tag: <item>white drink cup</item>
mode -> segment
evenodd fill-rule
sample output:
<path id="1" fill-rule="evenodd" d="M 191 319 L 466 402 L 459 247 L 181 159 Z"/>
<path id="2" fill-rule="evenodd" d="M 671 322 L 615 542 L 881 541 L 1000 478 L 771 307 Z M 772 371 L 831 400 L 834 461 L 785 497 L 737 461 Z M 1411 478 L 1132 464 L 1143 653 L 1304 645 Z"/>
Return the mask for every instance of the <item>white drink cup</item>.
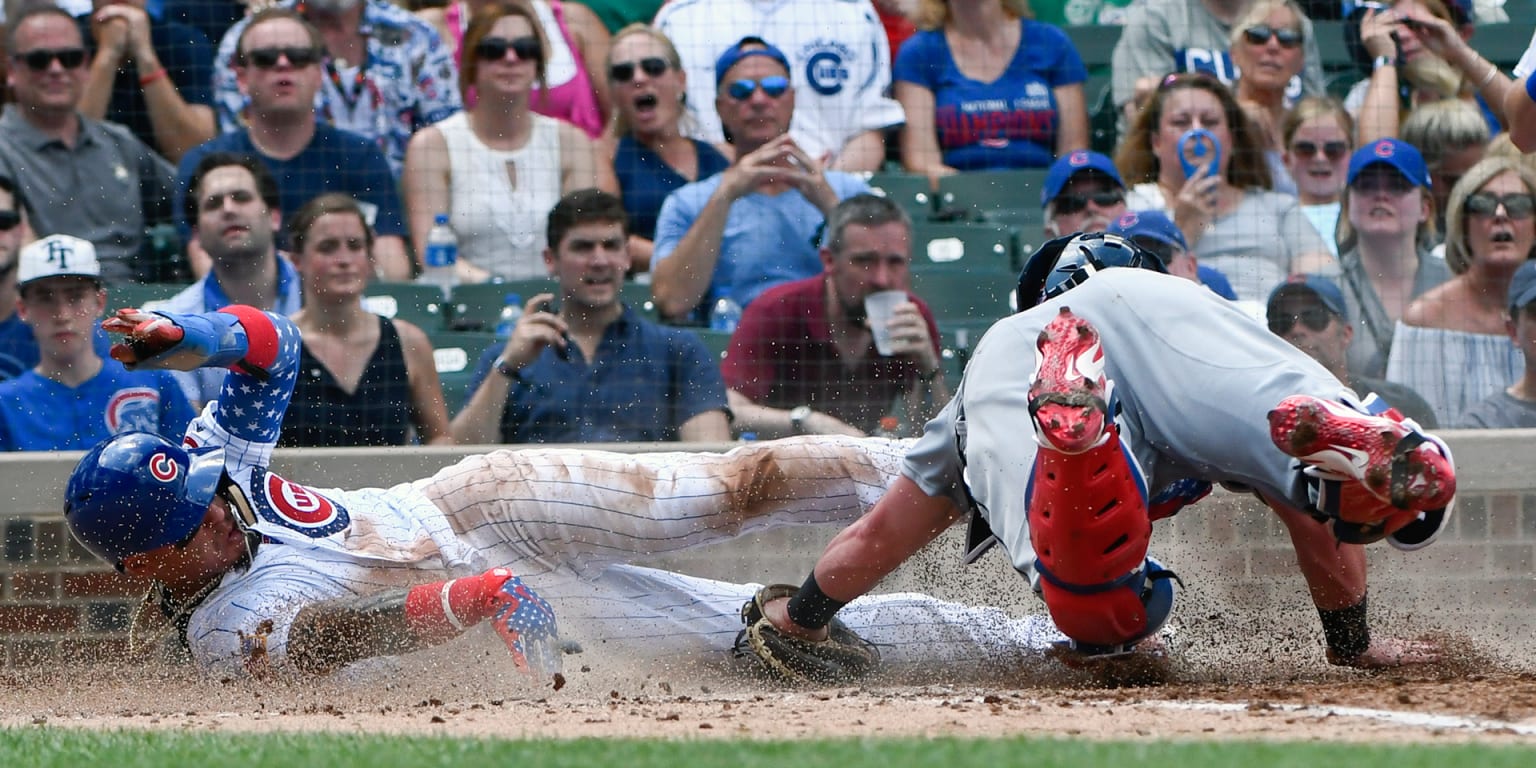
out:
<path id="1" fill-rule="evenodd" d="M 864 301 L 868 322 L 877 351 L 881 356 L 890 356 L 894 354 L 889 325 L 895 307 L 908 301 L 908 293 L 902 289 L 877 292 L 867 295 Z"/>

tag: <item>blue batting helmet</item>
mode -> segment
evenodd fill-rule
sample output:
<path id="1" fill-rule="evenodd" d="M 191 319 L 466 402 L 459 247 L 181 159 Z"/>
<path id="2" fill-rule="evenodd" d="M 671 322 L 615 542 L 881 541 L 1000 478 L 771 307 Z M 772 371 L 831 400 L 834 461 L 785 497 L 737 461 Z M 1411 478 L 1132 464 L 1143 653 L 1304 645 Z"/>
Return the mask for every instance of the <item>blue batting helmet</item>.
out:
<path id="1" fill-rule="evenodd" d="M 127 432 L 99 444 L 84 456 L 72 473 L 67 484 L 64 513 L 72 533 L 84 547 L 103 560 L 118 566 L 127 556 L 139 554 L 187 539 L 200 525 L 224 475 L 223 450 L 213 449 L 193 453 L 151 432 Z"/>
<path id="2" fill-rule="evenodd" d="M 1166 267 L 1156 255 L 1123 237 L 1102 233 L 1079 233 L 1053 239 L 1042 245 L 1028 260 L 1020 276 L 1017 289 L 1017 307 L 1022 311 L 1063 293 L 1081 283 L 1097 271 L 1112 267 L 1132 267 L 1167 273 Z"/>

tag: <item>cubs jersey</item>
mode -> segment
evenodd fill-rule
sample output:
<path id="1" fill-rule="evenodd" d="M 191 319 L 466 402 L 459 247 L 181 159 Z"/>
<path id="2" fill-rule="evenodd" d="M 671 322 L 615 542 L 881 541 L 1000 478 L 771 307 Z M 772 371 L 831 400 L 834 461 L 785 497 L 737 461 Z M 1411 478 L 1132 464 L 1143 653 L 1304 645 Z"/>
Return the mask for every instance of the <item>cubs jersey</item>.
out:
<path id="1" fill-rule="evenodd" d="M 86 450 L 116 434 L 132 431 L 149 431 L 174 439 L 195 413 L 176 379 L 167 371 L 127 371 L 120 362 L 107 358 L 97 375 L 73 388 L 29 370 L 14 379 L 0 383 L 0 451 Z"/>

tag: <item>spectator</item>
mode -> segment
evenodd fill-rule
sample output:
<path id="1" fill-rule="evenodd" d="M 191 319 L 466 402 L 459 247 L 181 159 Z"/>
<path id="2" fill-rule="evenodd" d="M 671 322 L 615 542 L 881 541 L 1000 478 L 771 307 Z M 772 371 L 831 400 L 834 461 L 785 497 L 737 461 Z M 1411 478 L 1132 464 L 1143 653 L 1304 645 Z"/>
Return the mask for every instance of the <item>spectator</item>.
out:
<path id="1" fill-rule="evenodd" d="M 1147 0 L 1146 4 L 1133 6 L 1126 18 L 1124 30 L 1112 54 L 1112 97 L 1126 125 L 1133 123 L 1141 103 L 1169 73 L 1205 72 L 1230 85 L 1237 78 L 1228 49 L 1233 26 L 1249 8 L 1251 0 Z M 1321 62 L 1310 20 L 1303 16 L 1301 22 L 1304 41 L 1304 66 L 1301 75 L 1287 85 L 1287 96 L 1293 100 L 1304 94 L 1319 95 L 1325 93 Z"/>
<path id="2" fill-rule="evenodd" d="M 1349 159 L 1353 151 L 1354 122 L 1340 103 L 1329 97 L 1306 97 L 1288 112 L 1282 125 L 1282 141 L 1285 148 L 1284 159 L 1288 172 L 1296 184 L 1300 209 L 1334 258 L 1338 256 L 1337 233 Z"/>
<path id="3" fill-rule="evenodd" d="M 102 280 L 109 285 L 158 276 L 138 273 L 146 227 L 170 220 L 175 171 L 152 150 L 121 125 L 89 119 L 78 112 L 86 75 L 83 39 L 74 18 L 54 5 L 34 5 L 17 15 L 7 31 L 7 46 L 14 64 L 7 75 L 14 99 L 0 118 L 0 173 L 13 177 L 31 204 L 30 226 L 40 235 L 69 231 L 91 242 L 100 258 Z"/>
<path id="4" fill-rule="evenodd" d="M 1268 292 L 1288 275 L 1306 272 L 1337 274 L 1337 264 L 1292 197 L 1271 191 L 1269 170 L 1246 115 L 1226 87 L 1205 73 L 1169 75 L 1153 94 L 1117 153 L 1117 162 L 1125 178 L 1134 185 L 1126 203 L 1133 210 L 1162 210 L 1176 221 L 1202 264 L 1218 269 L 1228 278 L 1240 299 L 1249 302 L 1259 315 Z M 1182 136 L 1196 126 L 1211 132 L 1218 146 L 1219 165 L 1210 171 L 1202 165 L 1187 179 L 1180 148 Z"/>
<path id="5" fill-rule="evenodd" d="M 295 267 L 304 286 L 304 306 L 291 317 L 301 334 L 300 366 L 294 394 L 282 423 L 280 446 L 374 446 L 407 444 L 412 426 L 422 444 L 451 444 L 444 398 L 434 363 L 432 346 L 423 330 L 403 320 L 389 320 L 364 310 L 360 302 L 373 271 L 370 249 L 374 238 L 356 201 L 345 195 L 332 193 L 311 199 L 288 221 Z"/>
<path id="6" fill-rule="evenodd" d="M 1181 230 L 1161 211 L 1128 211 L 1117 218 L 1103 231 L 1126 238 L 1159 257 L 1169 273 L 1206 286 L 1220 297 L 1235 301 L 1237 297 L 1226 278 L 1218 271 L 1197 263 Z"/>
<path id="7" fill-rule="evenodd" d="M 36 367 L 0 384 L 0 451 L 86 450 L 112 435 L 129 431 L 148 431 L 170 436 L 184 430 L 195 414 L 176 379 L 168 372 L 156 370 L 129 371 L 113 359 L 100 356 L 93 341 L 99 319 L 106 310 L 107 294 L 100 279 L 101 269 L 91 242 L 56 233 L 22 248 L 18 266 L 19 301 L 16 310 L 34 332 L 41 353 Z"/>
<path id="8" fill-rule="evenodd" d="M 147 0 L 92 0 L 93 12 L 79 18 L 82 35 L 91 42 L 91 59 L 80 104 L 81 113 L 94 120 L 107 119 L 125 126 L 146 144 L 154 147 L 174 164 L 191 148 L 214 137 L 217 128 L 212 103 L 213 44 L 197 29 L 164 16 L 162 3 L 151 7 Z"/>
<path id="9" fill-rule="evenodd" d="M 875 430 L 898 396 L 904 399 L 906 422 L 914 428 L 932 418 L 950 397 L 943 378 L 936 323 L 926 304 L 910 293 L 911 221 L 900 207 L 884 198 L 862 193 L 840 203 L 829 217 L 825 243 L 819 251 L 824 273 L 771 288 L 745 310 L 722 366 L 737 430 L 765 437 L 805 434 L 867 434 Z M 909 299 L 896 307 L 888 324 L 892 354 L 884 356 L 877 351 L 865 306 L 866 297 L 880 291 L 906 291 Z"/>
<path id="10" fill-rule="evenodd" d="M 1361 397 L 1374 393 L 1389 406 L 1428 429 L 1436 428 L 1438 423 L 1430 406 L 1420 395 L 1403 385 L 1354 373 L 1347 364 L 1347 351 L 1350 347 L 1353 331 L 1345 297 L 1339 286 L 1327 278 L 1310 275 L 1297 275 L 1276 287 L 1267 301 L 1266 316 L 1270 330 L 1310 356 Z"/>
<path id="11" fill-rule="evenodd" d="M 1457 424 L 1466 409 L 1521 376 L 1520 352 L 1508 338 L 1506 297 L 1515 268 L 1536 255 L 1536 225 L 1532 218 L 1536 205 L 1536 175 L 1517 160 L 1489 157 L 1468 171 L 1452 192 L 1447 220 L 1446 261 L 1454 276 L 1409 304 L 1397 326 L 1390 351 L 1386 377 L 1417 390 L 1430 402 L 1440 423 Z"/>
<path id="12" fill-rule="evenodd" d="M 460 89 L 474 87 L 479 97 L 474 107 L 426 128 L 411 139 L 403 182 L 412 239 L 419 259 L 436 215 L 447 212 L 459 239 L 458 271 L 464 282 L 483 282 L 491 279 L 520 280 L 544 275 L 541 254 L 546 249 L 544 219 L 564 191 L 594 187 L 616 190 L 611 171 L 589 138 L 573 125 L 531 112 L 531 89 L 545 80 L 548 65 L 535 14 L 523 3 L 494 3 L 486 6 L 471 20 L 464 39 L 465 49 L 474 52 L 460 73 Z"/>
<path id="13" fill-rule="evenodd" d="M 279 209 L 287 219 L 312 198 L 327 191 L 348 194 L 358 201 L 370 226 L 378 232 L 373 255 L 381 278 L 389 280 L 408 280 L 412 274 L 399 198 L 388 163 L 376 144 L 364 137 L 316 120 L 314 101 L 322 81 L 323 42 L 317 29 L 292 10 L 271 7 L 252 16 L 236 41 L 234 71 L 240 91 L 247 101 L 244 126 L 221 135 L 189 152 L 182 160 L 178 173 L 182 197 L 188 195 L 190 175 L 205 156 L 221 151 L 259 156 L 279 181 L 282 197 Z M 195 275 L 207 273 L 209 256 L 192 239 L 188 249 Z M 182 219 L 184 236 L 195 219 Z M 182 211 L 196 210 L 183 204 Z"/>
<path id="14" fill-rule="evenodd" d="M 486 350 L 479 363 L 468 403 L 452 422 L 453 436 L 461 443 L 545 443 L 686 441 L 721 442 L 729 439 L 725 394 L 718 365 L 693 333 L 651 323 L 621 302 L 618 293 L 628 266 L 626 218 L 620 199 L 610 194 L 592 188 L 564 195 L 547 216 L 551 247 L 544 252 L 545 264 L 557 283 L 560 305 L 552 307 L 553 294 L 534 295 L 504 347 Z"/>
<path id="15" fill-rule="evenodd" d="M 1490 136 L 1487 122 L 1473 105 L 1461 100 L 1451 99 L 1420 105 L 1414 109 L 1402 126 L 1402 139 L 1416 148 L 1423 154 L 1432 182 L 1430 192 L 1434 196 L 1437 232 L 1444 232 L 1450 193 L 1464 173 L 1483 159 L 1489 147 Z M 1430 245 L 1440 245 L 1439 237 Z"/>
<path id="16" fill-rule="evenodd" d="M 611 102 L 607 84 L 600 75 L 608 53 L 610 33 L 584 4 L 557 0 L 524 0 L 536 14 L 541 42 L 546 45 L 547 82 L 534 90 L 531 101 L 533 112 L 576 125 L 594 139 L 601 137 Z M 456 62 L 463 68 L 463 39 L 471 19 L 488 4 L 504 0 L 453 0 L 444 6 L 418 9 L 416 15 L 433 26 L 452 49 Z M 464 106 L 474 106 L 475 100 L 473 88 L 463 91 Z"/>
<path id="17" fill-rule="evenodd" d="M 1124 183 L 1113 161 L 1105 155 L 1087 150 L 1077 150 L 1056 160 L 1048 170 L 1041 196 L 1045 219 L 1044 230 L 1047 237 L 1053 238 L 1078 232 L 1101 232 L 1126 212 Z"/>
<path id="18" fill-rule="evenodd" d="M 1510 317 L 1507 323 L 1508 333 L 1524 359 L 1524 374 L 1511 385 L 1468 408 L 1457 426 L 1465 428 L 1536 428 L 1536 262 L 1526 260 L 1516 271 L 1511 280 L 1508 300 Z"/>
<path id="19" fill-rule="evenodd" d="M 717 61 L 715 107 L 735 146 L 736 159 L 727 171 L 683 187 L 668 196 L 659 215 L 652 263 L 653 293 L 662 317 L 701 322 L 711 304 L 726 296 L 744 308 L 759 294 L 774 285 L 816 274 L 821 269 L 815 239 L 825 217 L 840 200 L 869 189 L 866 183 L 848 174 L 828 170 L 788 134 L 798 95 L 789 82 L 790 62 L 778 48 L 751 36 L 730 47 Z"/>
<path id="20" fill-rule="evenodd" d="M 162 16 L 190 26 L 201 32 L 208 41 L 219 41 L 225 32 L 248 12 L 248 0 L 161 0 L 164 7 Z M 259 5 L 252 2 L 250 6 Z"/>
<path id="21" fill-rule="evenodd" d="M 211 262 L 208 273 L 164 303 L 163 309 L 174 312 L 207 312 L 233 304 L 247 305 L 290 316 L 301 309 L 301 282 L 291 263 L 277 253 L 276 238 L 282 219 L 276 180 L 263 162 L 252 156 L 216 151 L 203 157 L 191 174 L 183 204 L 186 220 L 194 222 L 192 233 Z M 217 397 L 224 377 L 221 369 L 201 368 L 189 373 L 177 373 L 194 404 L 200 406 Z"/>
<path id="22" fill-rule="evenodd" d="M 454 87 L 458 74 L 451 50 L 429 25 L 388 0 L 281 0 L 276 6 L 296 10 L 319 30 L 326 55 L 320 65 L 324 75 L 315 106 L 323 122 L 376 141 L 396 176 L 402 171 L 407 144 L 414 132 L 461 110 L 460 92 Z M 247 101 L 232 65 L 245 29 L 255 17 L 247 16 L 230 28 L 219 44 L 213 87 L 222 130 L 229 133 L 238 130 Z"/>
<path id="23" fill-rule="evenodd" d="M 677 52 L 664 35 L 648 25 L 638 24 L 625 28 L 613 38 L 608 65 L 609 92 L 614 101 L 614 135 L 617 140 L 612 162 L 630 222 L 632 271 L 649 271 L 653 251 L 657 216 L 667 195 L 686 184 L 713 176 L 728 167 L 730 162 L 708 143 L 686 136 L 682 122 L 686 112 L 686 76 Z"/>
<path id="24" fill-rule="evenodd" d="M 885 95 L 890 88 L 891 54 L 882 25 L 869 0 L 672 0 L 661 9 L 653 24 L 677 46 L 689 78 L 688 105 L 697 127 L 694 137 L 715 143 L 731 140 L 723 115 L 710 110 L 723 74 L 717 65 L 727 52 L 737 49 L 742 36 L 771 41 L 789 54 L 784 61 L 797 94 L 804 94 L 804 103 L 796 112 L 791 135 L 808 156 L 840 171 L 875 171 L 886 158 L 882 132 L 904 122 L 901 106 Z"/>
<path id="25" fill-rule="evenodd" d="M 11 178 L 0 174 L 0 381 L 11 379 L 38 363 L 37 345 L 30 326 L 24 322 L 15 310 L 19 299 L 16 277 L 20 248 L 30 240 L 26 202 Z"/>
<path id="26" fill-rule="evenodd" d="M 1296 195 L 1296 182 L 1291 178 L 1283 159 L 1282 126 L 1292 99 L 1287 99 L 1287 87 L 1300 74 L 1304 65 L 1302 48 L 1311 25 L 1306 15 L 1295 0 L 1256 0 L 1233 28 L 1230 38 L 1230 53 L 1233 63 L 1240 75 L 1234 86 L 1234 94 L 1249 115 L 1273 178 L 1272 190 L 1286 194 Z"/>
<path id="27" fill-rule="evenodd" d="M 1412 146 L 1394 139 L 1383 139 L 1352 153 L 1348 173 L 1348 191 L 1339 228 L 1341 247 L 1339 283 L 1346 299 L 1347 317 L 1360 317 L 1348 355 L 1349 370 L 1359 375 L 1378 379 L 1385 374 L 1395 326 L 1410 302 L 1453 277 L 1444 260 L 1429 254 L 1436 233 L 1431 181 L 1420 153 Z"/>
<path id="28" fill-rule="evenodd" d="M 924 0 L 916 20 L 921 30 L 903 45 L 894 64 L 895 93 L 908 119 L 901 133 L 901 159 L 907 171 L 936 177 L 969 170 L 1049 166 L 1055 158 L 1088 147 L 1088 122 L 1083 83 L 1088 74 L 1074 46 L 1059 28 L 1030 20 L 1027 0 L 994 0 L 952 4 L 936 0 Z"/>
<path id="29" fill-rule="evenodd" d="M 1372 61 L 1370 78 L 1354 84 L 1344 102 L 1357 118 L 1359 143 L 1363 145 L 1381 137 L 1398 137 L 1401 115 L 1419 105 L 1445 99 L 1459 99 L 1477 105 L 1491 132 L 1498 132 L 1502 117 L 1498 113 L 1513 83 L 1495 64 L 1482 57 L 1468 44 L 1474 29 L 1469 19 L 1458 20 L 1441 0 L 1395 0 L 1388 11 L 1368 11 L 1359 26 L 1362 45 Z"/>

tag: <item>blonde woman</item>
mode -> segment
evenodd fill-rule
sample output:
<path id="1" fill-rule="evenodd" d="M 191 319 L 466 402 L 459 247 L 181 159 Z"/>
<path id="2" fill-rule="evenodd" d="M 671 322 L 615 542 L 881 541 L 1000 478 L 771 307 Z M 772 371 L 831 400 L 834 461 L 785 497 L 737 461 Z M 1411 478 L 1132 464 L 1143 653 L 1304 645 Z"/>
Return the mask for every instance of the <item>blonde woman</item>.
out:
<path id="1" fill-rule="evenodd" d="M 1287 89 L 1291 82 L 1303 70 L 1306 33 L 1311 27 L 1304 12 L 1293 0 L 1257 0 L 1233 27 L 1230 37 L 1230 56 L 1241 75 L 1234 85 L 1235 95 L 1254 122 L 1258 139 L 1263 146 L 1273 179 L 1272 188 L 1277 192 L 1296 194 L 1296 185 L 1283 161 L 1282 129 L 1287 111 Z"/>
<path id="2" fill-rule="evenodd" d="M 1298 204 L 1333 256 L 1338 257 L 1337 233 L 1350 156 L 1353 151 L 1354 122 L 1340 103 L 1332 98 L 1308 96 L 1286 113 L 1281 130 L 1284 163 L 1289 174 L 1296 184 Z"/>

